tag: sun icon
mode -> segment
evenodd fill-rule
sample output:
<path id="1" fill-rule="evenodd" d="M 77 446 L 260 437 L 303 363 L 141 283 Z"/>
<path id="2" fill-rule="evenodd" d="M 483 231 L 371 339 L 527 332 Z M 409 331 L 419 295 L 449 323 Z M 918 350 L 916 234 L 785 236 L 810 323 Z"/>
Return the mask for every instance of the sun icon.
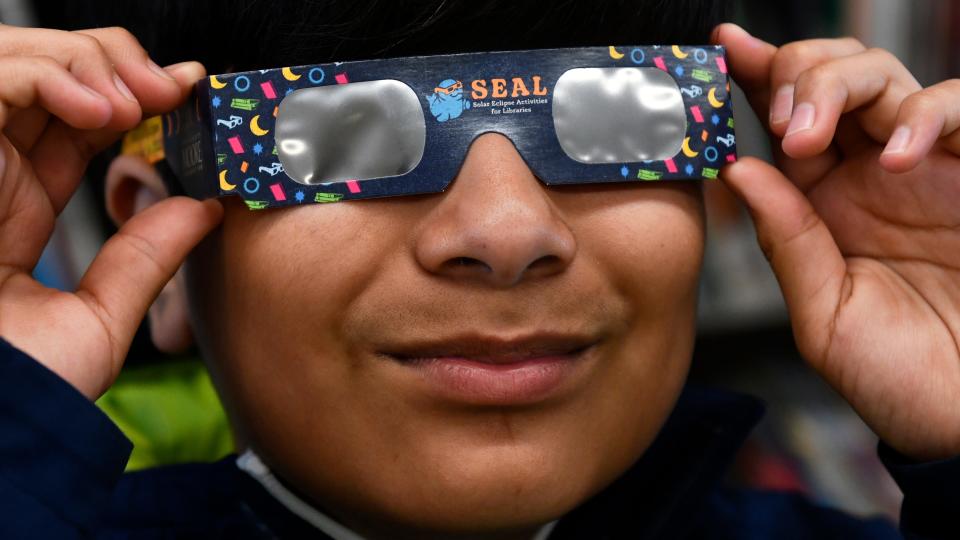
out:
<path id="1" fill-rule="evenodd" d="M 297 192 L 296 190 L 294 197 L 297 202 L 302 202 L 305 198 L 303 191 L 299 190 Z"/>

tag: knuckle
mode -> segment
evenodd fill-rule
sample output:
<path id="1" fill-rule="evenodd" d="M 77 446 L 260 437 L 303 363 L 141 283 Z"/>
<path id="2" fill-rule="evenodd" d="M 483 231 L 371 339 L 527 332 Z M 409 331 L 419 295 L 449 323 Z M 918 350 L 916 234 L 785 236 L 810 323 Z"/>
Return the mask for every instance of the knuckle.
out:
<path id="1" fill-rule="evenodd" d="M 38 55 L 30 58 L 30 64 L 34 66 L 39 71 L 46 71 L 59 69 L 61 66 L 54 58 L 46 55 Z"/>
<path id="2" fill-rule="evenodd" d="M 126 40 L 128 41 L 136 39 L 131 32 L 125 28 L 120 26 L 113 26 L 102 29 L 107 33 L 116 39 Z"/>
<path id="3" fill-rule="evenodd" d="M 166 270 L 166 265 L 163 264 L 157 247 L 153 242 L 142 236 L 128 231 L 121 230 L 116 234 L 116 238 L 123 243 L 140 259 L 148 262 L 156 273 L 163 274 Z"/>
<path id="4" fill-rule="evenodd" d="M 833 66 L 829 64 L 822 64 L 813 67 L 800 74 L 797 80 L 797 85 L 798 91 L 811 92 L 813 91 L 833 93 L 837 87 L 841 86 L 841 77 Z"/>
<path id="5" fill-rule="evenodd" d="M 118 45 L 126 49 L 131 49 L 135 51 L 142 51 L 142 47 L 136 36 L 127 29 L 119 26 L 107 28 L 105 30 L 112 40 L 116 41 Z"/>
<path id="6" fill-rule="evenodd" d="M 34 58 L 38 58 L 42 66 L 47 69 L 51 69 L 61 71 L 67 71 L 67 69 L 58 58 L 52 55 L 44 54 L 40 54 Z"/>
<path id="7" fill-rule="evenodd" d="M 811 209 L 807 209 L 801 213 L 794 226 L 793 231 L 778 238 L 769 232 L 761 232 L 759 227 L 757 234 L 758 243 L 766 259 L 774 264 L 783 250 L 790 250 L 789 246 L 799 239 L 803 238 L 813 231 L 824 225 L 823 221 L 817 213 Z"/>
<path id="8" fill-rule="evenodd" d="M 950 98 L 955 99 L 960 98 L 960 78 L 955 78 L 946 80 L 930 88 L 935 88 L 941 90 L 946 93 L 949 94 Z"/>
<path id="9" fill-rule="evenodd" d="M 918 85 L 910 72 L 900 59 L 892 52 L 886 49 L 874 47 L 869 50 L 865 53 L 871 56 L 878 67 L 875 72 L 882 73 L 886 73 L 889 81 L 907 87 L 911 86 L 910 81 L 918 87 Z"/>
<path id="10" fill-rule="evenodd" d="M 819 215 L 811 208 L 808 208 L 802 215 L 799 221 L 797 232 L 788 238 L 787 242 L 794 240 L 801 237 L 823 225 L 823 222 Z"/>
<path id="11" fill-rule="evenodd" d="M 775 61 L 778 63 L 789 65 L 795 63 L 802 62 L 810 58 L 813 53 L 813 48 L 811 43 L 807 41 L 799 41 L 786 44 L 777 51 Z"/>
<path id="12" fill-rule="evenodd" d="M 936 91 L 932 89 L 928 89 L 912 94 L 903 100 L 902 108 L 910 114 L 919 114 L 936 110 L 942 105 L 942 101 L 941 96 L 938 96 Z"/>
<path id="13" fill-rule="evenodd" d="M 853 50 L 858 50 L 863 51 L 867 49 L 864 43 L 860 40 L 851 36 L 840 38 L 837 41 L 837 42 Z"/>
<path id="14" fill-rule="evenodd" d="M 100 41 L 94 37 L 80 33 L 76 33 L 75 35 L 77 39 L 76 45 L 80 51 L 84 54 L 100 56 L 104 56 L 104 50 Z"/>
<path id="15" fill-rule="evenodd" d="M 871 47 L 865 51 L 868 55 L 874 56 L 881 60 L 886 61 L 894 61 L 899 62 L 899 60 L 893 53 L 886 49 L 879 47 Z"/>

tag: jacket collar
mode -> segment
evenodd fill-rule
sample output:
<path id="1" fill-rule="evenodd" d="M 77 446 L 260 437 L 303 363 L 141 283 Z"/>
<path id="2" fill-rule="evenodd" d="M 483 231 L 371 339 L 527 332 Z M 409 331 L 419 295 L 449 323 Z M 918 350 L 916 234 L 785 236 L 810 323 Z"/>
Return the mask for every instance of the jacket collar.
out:
<path id="1" fill-rule="evenodd" d="M 632 539 L 683 538 L 696 523 L 695 519 L 747 436 L 762 416 L 765 408 L 762 402 L 754 397 L 721 390 L 688 385 L 682 393 L 676 406 L 653 444 L 635 464 L 609 486 L 562 518 L 549 540 L 628 538 Z"/>
<path id="2" fill-rule="evenodd" d="M 634 465 L 603 490 L 561 518 L 548 540 L 569 540 L 587 538 L 599 540 L 621 538 L 642 539 L 681 538 L 696 524 L 694 519 L 721 478 L 744 440 L 763 414 L 764 406 L 757 398 L 727 391 L 686 385 L 674 409 L 652 445 Z M 330 538 L 285 508 L 248 474 L 236 468 L 247 509 L 263 530 L 270 531 L 269 538 Z"/>

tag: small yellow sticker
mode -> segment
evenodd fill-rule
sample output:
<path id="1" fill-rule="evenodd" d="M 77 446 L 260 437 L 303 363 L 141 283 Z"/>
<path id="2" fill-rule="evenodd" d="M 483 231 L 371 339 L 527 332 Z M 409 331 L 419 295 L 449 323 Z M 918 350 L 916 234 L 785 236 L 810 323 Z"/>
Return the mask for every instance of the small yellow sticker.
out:
<path id="1" fill-rule="evenodd" d="M 149 163 L 154 164 L 164 159 L 163 134 L 162 116 L 155 116 L 142 121 L 139 125 L 125 134 L 122 143 L 122 154 L 139 156 Z"/>

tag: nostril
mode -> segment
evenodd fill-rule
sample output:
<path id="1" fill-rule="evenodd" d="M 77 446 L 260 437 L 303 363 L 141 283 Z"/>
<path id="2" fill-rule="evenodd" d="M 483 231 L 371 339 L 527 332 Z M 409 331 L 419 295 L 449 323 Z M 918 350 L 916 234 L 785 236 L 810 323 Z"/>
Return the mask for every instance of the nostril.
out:
<path id="1" fill-rule="evenodd" d="M 527 267 L 527 271 L 534 271 L 551 268 L 554 268 L 563 263 L 560 257 L 552 255 L 544 256 L 537 259 Z"/>
<path id="2" fill-rule="evenodd" d="M 447 265 L 455 268 L 472 267 L 479 267 L 485 269 L 489 269 L 489 266 L 484 262 L 474 258 L 468 257 L 457 257 L 447 262 Z"/>
<path id="3" fill-rule="evenodd" d="M 456 257 L 448 260 L 444 265 L 452 272 L 461 274 L 465 272 L 469 274 L 473 274 L 477 272 L 488 274 L 493 272 L 494 268 L 490 265 L 482 260 L 470 257 Z M 545 275 L 551 273 L 554 269 L 563 267 L 562 258 L 554 255 L 542 256 L 520 270 L 519 274 Z"/>

